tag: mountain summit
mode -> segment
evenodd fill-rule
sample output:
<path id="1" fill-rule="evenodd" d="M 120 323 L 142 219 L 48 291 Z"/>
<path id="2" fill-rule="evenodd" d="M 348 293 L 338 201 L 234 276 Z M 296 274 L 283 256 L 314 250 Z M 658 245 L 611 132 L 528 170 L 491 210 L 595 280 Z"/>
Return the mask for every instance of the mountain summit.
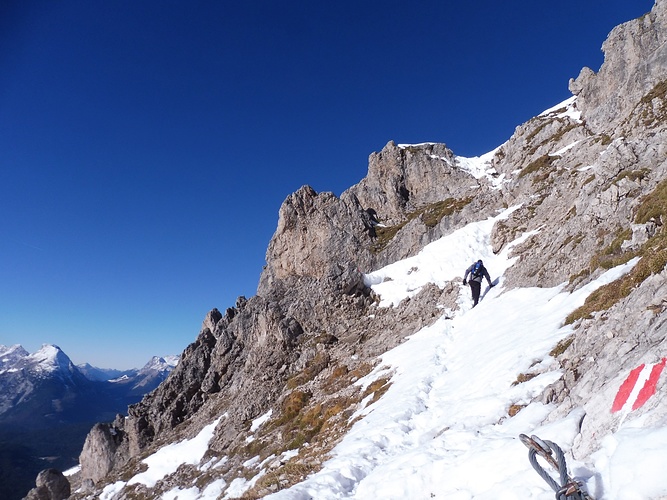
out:
<path id="1" fill-rule="evenodd" d="M 5 346 L 0 345 L 0 369 L 15 370 L 23 368 L 35 372 L 43 371 L 48 372 L 58 371 L 59 372 L 71 372 L 73 366 L 70 359 L 65 354 L 58 346 L 50 344 L 44 344 L 41 349 L 32 354 L 28 353 L 21 345 Z"/>
<path id="2" fill-rule="evenodd" d="M 25 358 L 26 362 L 26 368 L 34 372 L 57 373 L 70 378 L 76 369 L 74 365 L 70 359 L 57 345 L 45 344 L 39 350 Z"/>
<path id="3" fill-rule="evenodd" d="M 12 346 L 6 346 L 0 345 L 0 371 L 4 371 L 6 369 L 11 369 L 19 360 L 28 356 L 29 354 L 22 346 L 17 344 Z"/>
<path id="4" fill-rule="evenodd" d="M 238 299 L 234 307 L 208 312 L 199 334 L 166 380 L 129 410 L 127 417 L 94 426 L 80 456 L 81 471 L 72 477 L 76 498 L 477 498 L 553 498 L 552 486 L 532 471 L 524 443 L 550 442 L 563 448 L 576 485 L 597 498 L 660 498 L 667 494 L 660 452 L 667 444 L 667 403 L 655 394 L 664 386 L 667 278 L 667 149 L 667 0 L 658 0 L 650 13 L 615 28 L 604 43 L 605 62 L 597 73 L 585 68 L 570 84 L 572 98 L 518 126 L 508 141 L 481 158 L 461 158 L 443 144 L 397 144 L 392 141 L 370 157 L 367 177 L 338 197 L 304 186 L 284 200 L 255 297 Z M 467 266 L 481 257 L 494 283 L 474 310 L 462 277 Z"/>
<path id="5" fill-rule="evenodd" d="M 8 347 L 0 345 L 0 362 L 2 363 L 0 371 L 0 415 L 7 419 L 9 413 L 17 413 L 23 416 L 22 406 L 28 404 L 36 396 L 40 399 L 39 394 L 47 386 L 52 388 L 47 391 L 52 401 L 57 401 L 64 397 L 69 390 L 86 392 L 89 388 L 89 381 L 83 377 L 68 357 L 58 346 L 46 344 L 33 354 L 29 353 L 19 345 Z M 20 415 L 17 419 L 17 423 L 24 417 Z"/>

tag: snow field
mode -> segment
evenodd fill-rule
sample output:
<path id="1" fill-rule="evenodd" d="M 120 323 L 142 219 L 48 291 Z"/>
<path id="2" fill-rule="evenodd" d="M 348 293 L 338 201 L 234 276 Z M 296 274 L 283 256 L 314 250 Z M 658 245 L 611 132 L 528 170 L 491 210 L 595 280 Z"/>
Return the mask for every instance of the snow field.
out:
<path id="1" fill-rule="evenodd" d="M 445 318 L 407 338 L 404 343 L 382 356 L 377 369 L 359 382 L 362 387 L 390 373 L 392 385 L 381 399 L 358 413 L 363 416 L 333 451 L 333 456 L 320 471 L 302 483 L 267 497 L 272 500 L 292 500 L 349 498 L 416 499 L 440 498 L 453 499 L 553 499 L 554 493 L 529 465 L 527 448 L 518 439 L 519 433 L 532 434 L 558 443 L 567 453 L 576 437 L 584 411 L 578 409 L 554 423 L 541 425 L 555 406 L 529 402 L 562 375 L 557 362 L 547 354 L 561 340 L 571 334 L 571 328 L 561 326 L 568 313 L 581 305 L 592 291 L 630 271 L 637 259 L 606 273 L 596 281 L 570 294 L 558 287 L 502 290 L 502 279 L 473 310 L 467 287 L 461 286 L 460 312 L 451 320 Z M 513 264 L 508 249 L 495 256 L 490 250 L 489 238 L 493 222 L 510 214 L 511 208 L 495 218 L 469 225 L 426 247 L 420 254 L 367 275 L 367 282 L 382 298 L 381 307 L 396 307 L 403 298 L 415 295 L 428 281 L 440 285 L 449 280 L 458 279 L 472 262 L 482 257 L 494 280 Z M 598 460 L 601 471 L 568 458 L 569 472 L 585 482 L 592 492 L 603 492 L 601 498 L 616 499 L 629 498 L 628 492 L 604 474 L 618 461 L 630 470 L 637 470 L 638 456 L 648 444 L 640 439 L 621 456 L 616 446 L 602 452 Z M 657 491 L 667 492 L 667 481 L 659 474 L 639 485 L 631 471 L 633 490 L 647 499 Z M 515 385 L 519 373 L 540 373 L 529 381 Z M 512 418 L 507 417 L 510 405 L 526 406 Z M 533 235 L 525 234 L 514 245 Z"/>

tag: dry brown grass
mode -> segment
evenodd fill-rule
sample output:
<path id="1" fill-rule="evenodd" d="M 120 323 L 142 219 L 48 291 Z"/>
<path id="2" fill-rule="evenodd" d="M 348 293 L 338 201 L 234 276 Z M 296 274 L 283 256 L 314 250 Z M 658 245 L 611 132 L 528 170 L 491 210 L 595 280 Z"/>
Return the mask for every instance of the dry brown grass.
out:
<path id="1" fill-rule="evenodd" d="M 510 385 L 514 386 L 526 382 L 536 377 L 539 374 L 531 373 L 522 373 L 517 376 L 517 380 Z"/>
<path id="2" fill-rule="evenodd" d="M 391 385 L 389 377 L 384 377 L 374 381 L 367 387 L 362 396 L 362 399 L 367 397 L 368 395 L 373 394 L 373 396 L 368 404 L 372 404 L 380 399 L 384 395 Z"/>
<path id="3" fill-rule="evenodd" d="M 543 155 L 532 162 L 520 171 L 518 177 L 521 178 L 531 174 L 534 174 L 540 172 L 539 180 L 544 180 L 546 173 L 546 177 L 551 172 L 553 168 L 553 163 L 560 157 L 555 157 L 548 155 Z"/>
<path id="4" fill-rule="evenodd" d="M 513 417 L 521 411 L 527 405 L 525 405 L 514 404 L 509 407 L 508 412 L 509 417 Z"/>
<path id="5" fill-rule="evenodd" d="M 371 249 L 374 253 L 378 253 L 385 249 L 398 232 L 409 222 L 418 217 L 428 227 L 435 227 L 443 218 L 461 210 L 467 205 L 473 201 L 472 196 L 460 199 L 450 198 L 427 205 L 408 214 L 406 220 L 393 226 L 387 227 L 375 227 L 376 237 Z"/>
<path id="6" fill-rule="evenodd" d="M 608 249 L 591 260 L 591 272 L 598 267 L 609 268 L 627 262 L 635 256 L 641 257 L 638 263 L 629 273 L 613 282 L 599 288 L 586 299 L 584 305 L 572 312 L 566 319 L 565 325 L 584 318 L 590 318 L 593 312 L 607 310 L 619 301 L 628 296 L 634 288 L 638 286 L 651 275 L 661 272 L 667 264 L 667 232 L 660 225 L 658 232 L 645 243 L 636 251 L 621 252 L 620 246 L 623 240 L 629 238 L 629 230 L 623 231 L 616 237 Z M 654 219 L 659 223 L 667 218 L 667 179 L 658 184 L 652 192 L 643 198 L 635 214 L 635 223 L 642 224 Z"/>
<path id="7" fill-rule="evenodd" d="M 565 352 L 569 346 L 573 343 L 574 339 L 574 335 L 573 335 L 558 342 L 556 346 L 550 351 L 549 355 L 555 358 L 559 356 Z"/>
<path id="8" fill-rule="evenodd" d="M 319 351 L 316 355 L 308 364 L 306 368 L 301 372 L 290 378 L 287 382 L 287 389 L 293 389 L 306 383 L 312 380 L 328 366 L 330 361 L 329 355 L 324 351 Z"/>

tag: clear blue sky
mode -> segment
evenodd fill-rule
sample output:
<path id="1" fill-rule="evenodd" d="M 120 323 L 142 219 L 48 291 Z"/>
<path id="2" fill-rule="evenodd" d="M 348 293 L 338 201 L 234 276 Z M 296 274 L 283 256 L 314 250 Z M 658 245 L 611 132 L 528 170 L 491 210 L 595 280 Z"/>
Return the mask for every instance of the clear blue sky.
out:
<path id="1" fill-rule="evenodd" d="M 56 343 L 76 362 L 118 368 L 141 366 L 153 355 L 178 354 L 195 339 L 207 311 L 232 306 L 239 295 L 254 296 L 268 243 L 276 227 L 278 210 L 286 196 L 305 184 L 338 194 L 366 176 L 368 155 L 388 143 L 444 142 L 460 156 L 480 155 L 503 143 L 521 123 L 570 96 L 567 84 L 586 65 L 597 71 L 602 62 L 601 44 L 612 27 L 650 11 L 653 0 L 567 0 L 537 4 L 533 1 L 263 1 L 49 1 L 11 0 L 0 3 L 0 344 L 20 343 L 32 353 L 44 343 Z"/>

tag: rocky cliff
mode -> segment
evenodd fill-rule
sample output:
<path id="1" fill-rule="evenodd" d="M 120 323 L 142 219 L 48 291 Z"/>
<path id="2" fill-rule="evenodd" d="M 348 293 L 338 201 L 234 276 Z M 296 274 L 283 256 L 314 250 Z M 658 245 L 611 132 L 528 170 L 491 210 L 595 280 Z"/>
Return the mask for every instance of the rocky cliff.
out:
<path id="1" fill-rule="evenodd" d="M 200 490 L 222 478 L 227 485 L 243 475 L 244 463 L 254 457 L 279 457 L 286 450 L 301 449 L 298 461 L 274 460 L 271 473 L 244 494 L 253 499 L 294 483 L 316 468 L 351 423 L 350 418 L 362 398 L 380 397 L 385 387 L 380 382 L 362 392 L 352 383 L 371 370 L 378 356 L 443 313 L 457 308 L 455 284 L 428 287 L 396 308 L 378 308 L 375 295 L 364 283 L 363 273 L 416 253 L 427 244 L 472 221 L 481 220 L 511 205 L 520 207 L 493 228 L 493 251 L 500 252 L 517 235 L 535 229 L 534 235 L 512 250 L 518 260 L 505 275 L 507 287 L 550 287 L 567 281 L 570 291 L 582 286 L 613 265 L 641 256 L 635 270 L 594 297 L 567 319 L 577 325 L 571 340 L 556 353 L 565 375 L 538 397 L 560 404 L 560 413 L 579 406 L 594 418 L 585 418 L 575 453 L 584 455 L 599 446 L 598 435 L 617 418 L 602 409 L 599 397 L 611 375 L 640 362 L 652 362 L 667 333 L 665 292 L 667 237 L 662 225 L 667 219 L 667 0 L 658 0 L 651 13 L 614 29 L 604 44 L 605 62 L 597 73 L 585 68 L 570 84 L 573 98 L 519 126 L 508 141 L 471 167 L 471 160 L 458 157 L 443 144 L 397 145 L 390 141 L 381 152 L 370 155 L 368 176 L 338 197 L 305 186 L 284 200 L 255 297 L 243 298 L 223 313 L 213 309 L 205 318 L 198 338 L 183 352 L 181 361 L 164 383 L 113 423 L 96 425 L 83 448 L 75 498 L 93 498 L 106 486 L 135 475 L 143 458 L 165 444 L 190 438 L 220 417 L 204 460 L 209 466 L 185 465 L 150 490 L 143 484 L 122 485 L 113 498 L 155 497 L 176 485 L 196 484 Z M 268 422 L 256 436 L 252 421 L 264 415 Z M 612 368 L 608 362 L 620 352 L 630 354 Z M 665 403 L 653 418 L 667 413 Z M 375 319 L 372 331 L 367 325 L 369 315 Z"/>

